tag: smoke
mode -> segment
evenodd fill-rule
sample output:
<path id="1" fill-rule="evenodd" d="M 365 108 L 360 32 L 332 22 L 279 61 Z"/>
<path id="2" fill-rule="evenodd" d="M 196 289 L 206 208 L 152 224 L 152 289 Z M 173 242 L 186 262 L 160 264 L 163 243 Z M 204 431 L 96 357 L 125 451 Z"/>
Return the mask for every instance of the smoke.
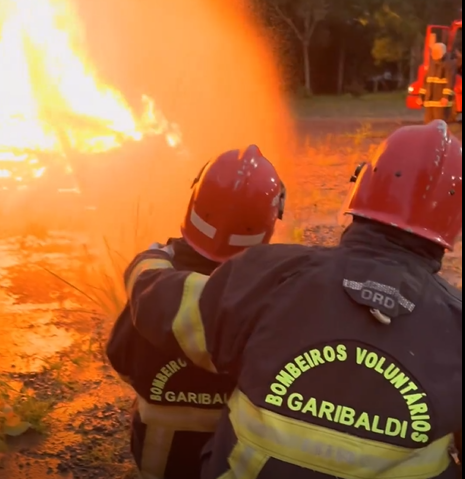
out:
<path id="1" fill-rule="evenodd" d="M 96 2 L 81 0 L 78 5 L 82 21 L 85 26 L 88 52 L 101 77 L 123 90 L 136 109 L 141 93 L 150 94 L 169 121 L 178 123 L 183 136 L 183 145 L 189 153 L 188 157 L 178 156 L 167 148 L 149 142 L 139 146 L 137 157 L 127 158 L 127 163 L 120 167 L 119 176 L 109 171 L 111 183 L 121 185 L 120 191 L 111 190 L 126 204 L 139 204 L 138 227 L 147 226 L 147 204 L 153 216 L 149 229 L 160 242 L 169 234 L 178 234 L 178 227 L 188 199 L 190 182 L 204 163 L 224 150 L 244 147 L 256 142 L 285 178 L 291 140 L 292 123 L 281 88 L 279 71 L 272 53 L 270 40 L 241 1 L 223 2 L 216 0 L 139 0 L 132 2 L 125 0 L 100 0 Z M 128 175 L 130 168 L 138 170 Z"/>
<path id="2" fill-rule="evenodd" d="M 164 241 L 168 235 L 178 235 L 180 222 L 188 201 L 190 183 L 205 162 L 225 150 L 239 148 L 255 143 L 276 166 L 286 180 L 292 127 L 291 118 L 282 92 L 279 71 L 271 50 L 270 40 L 248 10 L 245 2 L 238 0 L 230 2 L 214 0 L 75 0 L 89 62 L 94 66 L 100 79 L 120 90 L 136 111 L 141 108 L 141 95 L 146 94 L 153 98 L 167 119 L 177 124 L 182 134 L 184 152 L 178 152 L 165 145 L 161 139 L 145 140 L 135 145 L 127 145 L 117 152 L 86 158 L 73 158 L 73 164 L 84 194 L 86 206 L 99 206 L 91 215 L 94 233 L 118 240 L 138 237 L 138 245 L 115 246 L 129 255 L 131 249 L 144 246 L 147 241 Z"/>

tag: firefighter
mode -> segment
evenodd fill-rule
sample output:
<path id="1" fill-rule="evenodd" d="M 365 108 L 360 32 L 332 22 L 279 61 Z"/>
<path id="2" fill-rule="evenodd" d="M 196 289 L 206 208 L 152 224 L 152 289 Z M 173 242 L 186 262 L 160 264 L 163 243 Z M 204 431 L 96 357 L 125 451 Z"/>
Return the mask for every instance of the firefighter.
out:
<path id="1" fill-rule="evenodd" d="M 189 470 L 189 479 L 196 479 L 200 474 L 199 465 L 200 451 L 215 429 L 221 411 L 234 385 L 228 376 L 215 376 L 194 366 L 192 361 L 184 356 L 181 349 L 172 341 L 173 348 L 165 352 L 155 349 L 148 339 L 136 331 L 131 321 L 130 310 L 128 305 L 115 324 L 107 348 L 107 355 L 114 369 L 133 387 L 137 394 L 132 426 L 131 449 L 143 479 L 186 479 L 185 470 Z M 262 155 L 256 146 L 250 146 L 244 152 L 234 151 L 226 152 L 204 167 L 194 182 L 192 195 L 182 227 L 182 239 L 168 239 L 167 247 L 173 252 L 172 263 L 177 270 L 209 275 L 219 264 L 249 246 L 268 242 L 272 236 L 276 220 L 282 217 L 284 206 L 284 188 L 273 165 Z M 144 271 L 160 264 L 155 255 L 148 253 L 129 270 L 129 282 Z M 174 304 L 178 301 L 176 286 L 172 292 Z M 195 341 L 200 332 L 192 331 L 191 341 Z M 157 323 L 157 314 L 151 317 L 154 328 Z M 151 314 L 147 311 L 139 311 L 142 315 Z"/>
<path id="2" fill-rule="evenodd" d="M 344 213 L 354 219 L 335 248 L 277 244 L 252 247 L 219 267 L 210 277 L 173 270 L 171 253 L 165 248 L 146 252 L 136 257 L 125 275 L 132 319 L 137 330 L 159 350 L 171 354 L 182 354 L 207 371 L 231 376 L 236 386 L 214 436 L 203 450 L 202 479 L 321 479 L 325 478 L 362 479 L 384 478 L 455 479 L 457 467 L 448 454 L 451 438 L 462 426 L 462 294 L 438 275 L 446 248 L 451 250 L 462 229 L 462 144 L 448 132 L 446 123 L 439 120 L 428 125 L 402 127 L 386 140 L 372 161 L 359 167 L 351 179 L 354 184 Z M 138 266 L 149 259 L 154 263 L 139 274 Z"/>
<path id="3" fill-rule="evenodd" d="M 432 62 L 431 60 L 420 93 L 419 104 L 423 106 L 425 111 L 424 116 L 426 125 L 434 120 L 453 121 L 453 109 L 455 98 L 455 94 L 454 90 L 456 81 L 456 63 L 447 58 L 447 48 L 445 44 L 441 43 L 436 43 L 432 46 L 431 53 Z"/>

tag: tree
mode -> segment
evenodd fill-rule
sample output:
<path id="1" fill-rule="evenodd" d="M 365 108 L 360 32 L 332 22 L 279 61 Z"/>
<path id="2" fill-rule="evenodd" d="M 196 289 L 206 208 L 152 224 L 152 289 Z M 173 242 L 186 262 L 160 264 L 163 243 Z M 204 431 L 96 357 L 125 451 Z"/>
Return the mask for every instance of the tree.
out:
<path id="1" fill-rule="evenodd" d="M 366 19 L 370 15 L 370 11 L 374 11 L 381 6 L 383 0 L 331 0 L 331 8 L 327 18 L 326 22 L 333 26 L 338 42 L 337 94 L 343 93 L 345 84 L 347 84 L 346 77 L 349 73 L 349 82 L 352 93 L 363 90 L 364 80 L 368 70 L 371 70 L 371 64 L 367 65 L 365 52 L 367 44 L 370 42 L 373 34 L 371 26 Z M 360 68 L 360 63 L 364 63 L 364 68 Z"/>
<path id="2" fill-rule="evenodd" d="M 309 95 L 318 90 L 343 92 L 349 90 L 362 91 L 367 79 L 381 67 L 385 70 L 392 70 L 393 65 L 397 66 L 400 88 L 410 71 L 411 78 L 415 77 L 423 55 L 424 35 L 428 24 L 449 25 L 455 18 L 460 16 L 460 0 L 331 0 L 247 0 L 256 3 L 257 9 L 272 37 L 279 40 L 277 51 L 281 65 L 293 83 L 298 76 L 291 67 L 297 66 L 303 73 L 305 91 Z M 318 76 L 312 76 L 313 68 L 318 68 Z"/>
<path id="3" fill-rule="evenodd" d="M 419 39 L 423 30 L 421 21 L 409 6 L 401 5 L 396 6 L 399 11 L 393 11 L 387 2 L 373 14 L 376 32 L 372 49 L 372 55 L 377 66 L 386 63 L 397 64 L 398 85 L 399 89 L 403 86 L 405 65 Z"/>
<path id="4" fill-rule="evenodd" d="M 316 27 L 325 19 L 329 12 L 330 8 L 330 4 L 329 0 L 266 0 L 275 12 L 289 27 L 294 33 L 301 45 L 303 58 L 304 82 L 305 93 L 310 96 L 313 93 L 311 79 L 311 68 L 309 51 L 311 43 Z"/>
<path id="5" fill-rule="evenodd" d="M 402 84 L 402 75 L 409 67 L 411 80 L 416 74 L 416 69 L 421 61 L 425 29 L 428 24 L 441 24 L 448 25 L 459 13 L 460 0 L 443 0 L 439 2 L 435 0 L 411 0 L 407 2 L 403 0 L 384 0 L 382 5 L 369 13 L 369 21 L 373 22 L 376 30 L 372 52 L 376 64 L 380 65 L 384 63 L 396 63 L 398 67 L 399 81 L 399 88 Z"/>

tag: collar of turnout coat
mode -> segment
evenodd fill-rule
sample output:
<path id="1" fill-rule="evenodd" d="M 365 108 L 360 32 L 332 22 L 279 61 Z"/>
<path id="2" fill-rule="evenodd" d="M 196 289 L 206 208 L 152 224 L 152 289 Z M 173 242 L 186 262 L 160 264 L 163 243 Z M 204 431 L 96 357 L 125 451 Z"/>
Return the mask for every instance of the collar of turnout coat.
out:
<path id="1" fill-rule="evenodd" d="M 343 234 L 341 240 L 341 244 L 345 244 L 356 243 L 369 246 L 374 249 L 384 251 L 391 250 L 413 256 L 421 260 L 425 267 L 433 273 L 438 272 L 441 268 L 442 262 L 445 252 L 443 248 L 429 241 L 393 227 L 371 221 L 361 218 L 354 218 L 354 222 L 349 226 Z"/>
<path id="2" fill-rule="evenodd" d="M 219 266 L 219 264 L 204 257 L 198 253 L 189 245 L 186 242 L 183 238 L 169 238 L 166 244 L 172 246 L 174 250 L 173 264 L 176 269 L 186 271 L 196 271 L 202 274 L 209 275 Z"/>

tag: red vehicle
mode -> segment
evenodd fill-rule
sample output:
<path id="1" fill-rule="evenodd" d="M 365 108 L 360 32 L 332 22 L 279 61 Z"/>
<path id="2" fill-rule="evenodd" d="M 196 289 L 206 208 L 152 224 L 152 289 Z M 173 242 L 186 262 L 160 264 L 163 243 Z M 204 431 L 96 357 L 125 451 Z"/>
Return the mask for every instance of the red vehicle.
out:
<path id="1" fill-rule="evenodd" d="M 455 108 L 456 117 L 462 114 L 462 20 L 453 21 L 452 26 L 429 25 L 426 34 L 423 63 L 419 67 L 417 80 L 409 86 L 406 104 L 409 109 L 421 109 L 417 102 L 420 89 L 423 83 L 423 80 L 427 72 L 430 59 L 430 47 L 437 42 L 441 42 L 447 45 L 448 52 L 450 56 L 458 61 L 458 73 L 455 88 L 456 97 Z"/>

